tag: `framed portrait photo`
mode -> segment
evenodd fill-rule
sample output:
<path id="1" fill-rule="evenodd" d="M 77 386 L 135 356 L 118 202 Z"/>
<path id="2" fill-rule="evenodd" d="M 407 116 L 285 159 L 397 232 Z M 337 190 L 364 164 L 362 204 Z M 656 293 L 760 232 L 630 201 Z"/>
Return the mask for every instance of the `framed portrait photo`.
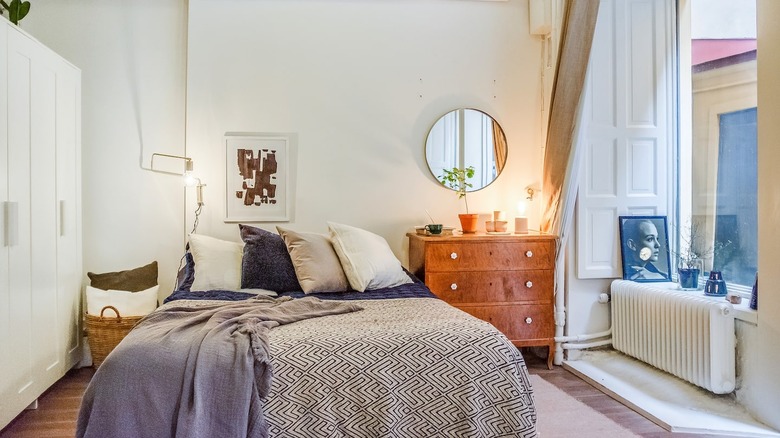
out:
<path id="1" fill-rule="evenodd" d="M 226 156 L 226 215 L 225 222 L 289 222 L 289 196 L 291 179 L 290 170 L 290 158 L 291 136 L 283 134 L 233 134 L 229 133 L 225 135 Z"/>
<path id="2" fill-rule="evenodd" d="M 641 282 L 666 282 L 671 281 L 671 267 L 666 216 L 619 216 L 619 224 L 623 273 L 623 279 Z"/>

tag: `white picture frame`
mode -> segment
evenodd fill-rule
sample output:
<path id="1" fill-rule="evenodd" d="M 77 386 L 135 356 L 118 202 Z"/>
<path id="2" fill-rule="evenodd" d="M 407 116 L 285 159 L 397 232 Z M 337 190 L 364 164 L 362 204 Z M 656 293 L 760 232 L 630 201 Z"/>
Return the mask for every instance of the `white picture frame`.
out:
<path id="1" fill-rule="evenodd" d="M 290 220 L 290 193 L 291 185 L 290 165 L 292 134 L 264 134 L 260 133 L 240 134 L 226 133 L 225 138 L 226 160 L 226 207 L 225 222 L 286 222 Z"/>

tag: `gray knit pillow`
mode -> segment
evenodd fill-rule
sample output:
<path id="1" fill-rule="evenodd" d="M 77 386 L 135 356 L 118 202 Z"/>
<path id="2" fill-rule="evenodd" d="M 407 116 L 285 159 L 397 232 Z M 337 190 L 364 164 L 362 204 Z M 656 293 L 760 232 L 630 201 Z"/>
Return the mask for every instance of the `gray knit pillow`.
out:
<path id="1" fill-rule="evenodd" d="M 301 287 L 298 282 L 293 264 L 283 239 L 277 234 L 258 228 L 240 224 L 241 239 L 245 242 L 242 265 L 242 279 L 241 288 L 264 289 L 280 292 L 295 291 L 301 291 Z"/>

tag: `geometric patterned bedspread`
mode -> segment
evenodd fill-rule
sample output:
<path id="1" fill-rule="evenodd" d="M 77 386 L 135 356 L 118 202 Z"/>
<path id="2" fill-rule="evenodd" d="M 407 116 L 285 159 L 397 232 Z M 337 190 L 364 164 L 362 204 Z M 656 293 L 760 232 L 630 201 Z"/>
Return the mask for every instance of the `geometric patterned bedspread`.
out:
<path id="1" fill-rule="evenodd" d="M 273 371 L 271 392 L 265 401 L 265 413 L 271 437 L 428 437 L 536 437 L 536 413 L 526 367 L 520 352 L 494 327 L 437 299 L 423 298 L 406 298 L 386 300 L 357 301 L 364 311 L 306 320 L 272 329 L 269 334 Z"/>

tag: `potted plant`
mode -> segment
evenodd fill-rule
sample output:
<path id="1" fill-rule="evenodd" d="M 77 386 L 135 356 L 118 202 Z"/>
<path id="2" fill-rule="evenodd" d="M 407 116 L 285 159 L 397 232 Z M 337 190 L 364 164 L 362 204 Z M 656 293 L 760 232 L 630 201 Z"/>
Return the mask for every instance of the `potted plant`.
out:
<path id="1" fill-rule="evenodd" d="M 698 281 L 703 269 L 703 261 L 692 245 L 683 243 L 681 237 L 681 250 L 678 256 L 678 281 L 681 289 L 686 290 L 698 290 Z"/>
<path id="2" fill-rule="evenodd" d="M 678 281 L 681 289 L 686 290 L 695 290 L 699 289 L 699 277 L 703 275 L 705 259 L 713 258 L 717 251 L 723 250 L 731 244 L 731 241 L 723 242 L 717 242 L 713 245 L 706 245 L 704 233 L 700 228 L 699 224 L 694 222 L 682 228 L 680 235 L 680 243 L 679 250 L 675 255 L 678 262 Z"/>
<path id="3" fill-rule="evenodd" d="M 463 233 L 475 233 L 477 228 L 478 218 L 478 214 L 470 214 L 467 199 L 467 189 L 473 186 L 466 180 L 474 176 L 475 170 L 473 165 L 463 169 L 454 167 L 451 170 L 443 169 L 443 174 L 438 178 L 442 183 L 451 189 L 455 190 L 459 198 L 464 199 L 466 210 L 466 214 L 458 214 L 461 225 Z"/>
<path id="4" fill-rule="evenodd" d="M 0 0 L 0 15 L 4 15 L 7 10 L 8 14 L 8 18 L 13 24 L 18 25 L 19 21 L 23 19 L 28 13 L 30 9 L 30 1 L 12 0 L 8 3 L 4 0 Z"/>

